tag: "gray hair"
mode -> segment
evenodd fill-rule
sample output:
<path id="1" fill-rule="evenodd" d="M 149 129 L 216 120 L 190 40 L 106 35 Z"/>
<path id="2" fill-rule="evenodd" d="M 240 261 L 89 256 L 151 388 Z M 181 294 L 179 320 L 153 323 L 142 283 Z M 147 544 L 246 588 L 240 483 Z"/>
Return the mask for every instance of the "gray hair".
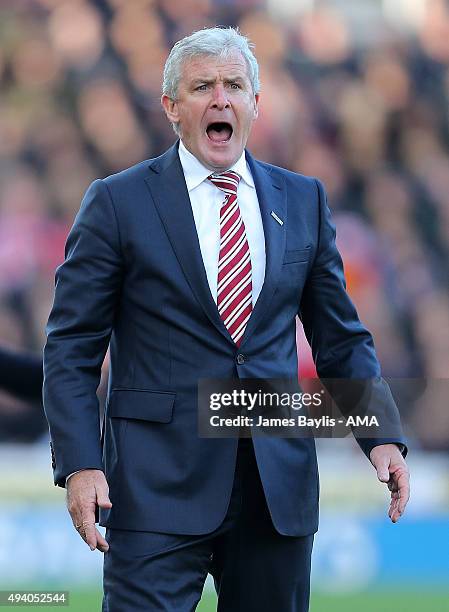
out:
<path id="1" fill-rule="evenodd" d="M 236 50 L 241 53 L 246 62 L 250 80 L 254 94 L 258 94 L 260 90 L 259 69 L 257 61 L 251 49 L 255 46 L 243 35 L 239 32 L 238 28 L 230 28 L 215 27 L 200 30 L 180 40 L 173 46 L 165 64 L 163 78 L 162 93 L 172 99 L 176 100 L 183 63 L 187 60 L 200 55 L 220 57 L 224 59 L 230 57 Z"/>

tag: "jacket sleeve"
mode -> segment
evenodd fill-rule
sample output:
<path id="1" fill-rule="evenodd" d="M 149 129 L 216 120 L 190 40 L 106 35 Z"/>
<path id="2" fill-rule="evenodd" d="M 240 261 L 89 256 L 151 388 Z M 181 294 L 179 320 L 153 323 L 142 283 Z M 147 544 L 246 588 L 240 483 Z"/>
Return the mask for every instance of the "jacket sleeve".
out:
<path id="1" fill-rule="evenodd" d="M 318 195 L 319 227 L 318 245 L 315 260 L 303 290 L 299 313 L 320 379 L 354 379 L 374 381 L 376 394 L 383 388 L 382 405 L 387 423 L 396 422 L 396 431 L 401 431 L 398 411 L 387 385 L 381 377 L 381 369 L 376 354 L 372 336 L 360 321 L 354 305 L 347 292 L 342 260 L 336 246 L 336 232 L 327 203 L 324 188 L 320 182 L 316 181 Z M 369 457 L 370 450 L 379 444 L 394 443 L 405 446 L 405 441 L 402 435 L 376 438 L 360 437 L 355 433 L 357 441 L 363 451 Z"/>
<path id="2" fill-rule="evenodd" d="M 119 229 L 115 211 L 108 187 L 104 181 L 96 180 L 91 185 L 85 195 L 67 240 L 65 252 L 65 261 L 57 270 L 54 302 L 47 326 L 47 341 L 44 350 L 44 373 L 43 396 L 45 414 L 49 423 L 55 484 L 65 487 L 65 480 L 68 475 L 78 470 L 91 468 L 102 469 L 99 406 L 96 391 L 100 381 L 102 364 L 107 350 L 113 327 L 116 308 L 120 295 L 123 270 Z"/>

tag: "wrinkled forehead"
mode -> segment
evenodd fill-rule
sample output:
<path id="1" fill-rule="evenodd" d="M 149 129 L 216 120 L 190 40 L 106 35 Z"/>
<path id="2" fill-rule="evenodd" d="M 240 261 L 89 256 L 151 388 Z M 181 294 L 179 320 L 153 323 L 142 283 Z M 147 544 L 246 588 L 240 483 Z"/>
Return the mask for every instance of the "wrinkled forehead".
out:
<path id="1" fill-rule="evenodd" d="M 186 83 L 199 78 L 215 78 L 219 73 L 228 78 L 232 76 L 244 78 L 250 81 L 249 67 L 243 55 L 237 50 L 233 50 L 225 54 L 215 55 L 202 53 L 186 58 L 182 63 L 180 75 L 180 82 L 185 81 Z"/>

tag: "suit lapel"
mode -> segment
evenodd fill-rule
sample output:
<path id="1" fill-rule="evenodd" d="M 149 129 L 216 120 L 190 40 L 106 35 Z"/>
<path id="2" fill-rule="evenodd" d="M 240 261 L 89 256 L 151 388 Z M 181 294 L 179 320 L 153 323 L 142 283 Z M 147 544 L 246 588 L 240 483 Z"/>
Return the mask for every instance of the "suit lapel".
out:
<path id="1" fill-rule="evenodd" d="M 211 294 L 202 257 L 194 219 L 187 188 L 178 153 L 178 142 L 165 153 L 150 163 L 151 175 L 145 179 L 173 249 L 191 289 L 211 322 L 228 341 L 233 342 L 219 315 L 216 304 Z M 266 262 L 265 277 L 262 289 L 249 320 L 241 344 L 241 348 L 267 312 L 276 287 L 281 269 L 285 247 L 286 205 L 286 194 L 282 179 L 273 176 L 267 168 L 246 152 L 246 156 L 253 176 L 259 203 L 264 231 L 266 251 Z M 281 226 L 272 215 L 273 211 L 284 222 Z"/>
<path id="2" fill-rule="evenodd" d="M 267 167 L 256 160 L 246 151 L 246 156 L 254 180 L 259 203 L 265 238 L 266 256 L 266 262 L 265 277 L 262 289 L 247 325 L 240 348 L 244 345 L 268 311 L 269 305 L 274 294 L 281 270 L 285 248 L 286 234 L 285 229 L 287 220 L 286 193 L 281 177 L 273 177 Z M 272 211 L 282 222 L 282 226 L 272 215 Z"/>
<path id="3" fill-rule="evenodd" d="M 195 296 L 213 325 L 231 342 L 233 342 L 219 315 L 216 305 L 211 294 L 202 257 L 194 219 L 187 188 L 178 153 L 178 142 L 164 154 L 150 164 L 151 176 L 145 179 L 173 249 L 186 278 Z"/>

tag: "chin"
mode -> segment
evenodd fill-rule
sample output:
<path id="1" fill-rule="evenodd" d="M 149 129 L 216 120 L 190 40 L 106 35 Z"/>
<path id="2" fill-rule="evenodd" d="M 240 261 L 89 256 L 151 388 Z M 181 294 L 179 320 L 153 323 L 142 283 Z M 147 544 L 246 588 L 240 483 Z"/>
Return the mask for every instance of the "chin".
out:
<path id="1" fill-rule="evenodd" d="M 222 152 L 217 152 L 209 153 L 205 158 L 208 164 L 214 167 L 219 167 L 225 169 L 227 169 L 235 163 L 240 156 L 237 152 L 224 151 Z"/>

